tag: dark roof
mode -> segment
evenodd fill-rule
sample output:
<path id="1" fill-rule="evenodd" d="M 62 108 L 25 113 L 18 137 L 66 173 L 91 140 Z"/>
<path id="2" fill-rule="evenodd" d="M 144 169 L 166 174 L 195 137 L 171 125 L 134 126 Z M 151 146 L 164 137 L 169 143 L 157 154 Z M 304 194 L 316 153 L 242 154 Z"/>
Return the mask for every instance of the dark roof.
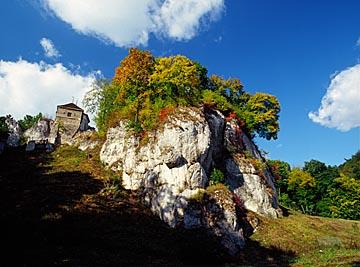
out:
<path id="1" fill-rule="evenodd" d="M 83 109 L 82 109 L 73 103 L 67 103 L 69 104 L 59 105 L 56 107 L 60 108 L 58 107 L 62 108 L 74 110 L 83 111 Z"/>

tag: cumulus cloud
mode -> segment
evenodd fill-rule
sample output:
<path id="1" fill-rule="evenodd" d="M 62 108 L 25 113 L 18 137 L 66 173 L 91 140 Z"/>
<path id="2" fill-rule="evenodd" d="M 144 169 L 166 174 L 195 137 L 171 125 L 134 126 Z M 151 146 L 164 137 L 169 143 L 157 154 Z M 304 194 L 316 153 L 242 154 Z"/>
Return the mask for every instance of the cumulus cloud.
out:
<path id="1" fill-rule="evenodd" d="M 40 45 L 41 45 L 44 51 L 45 56 L 49 58 L 57 58 L 61 56 L 59 52 L 55 47 L 53 43 L 50 39 L 44 38 L 43 37 L 40 41 Z"/>
<path id="2" fill-rule="evenodd" d="M 341 131 L 347 131 L 353 128 L 360 126 L 360 63 L 354 66 L 340 72 L 333 77 L 325 95 L 321 101 L 321 105 L 318 111 L 309 113 L 309 118 L 313 121 L 327 127 L 335 128 Z"/>
<path id="3" fill-rule="evenodd" d="M 223 0 L 187 0 L 183 1 L 173 0 L 167 0 L 162 5 L 159 10 L 156 20 L 156 24 L 158 31 L 172 38 L 179 40 L 187 40 L 193 38 L 199 30 L 201 22 L 207 19 L 210 21 L 216 20 L 220 15 L 224 4 Z"/>
<path id="4" fill-rule="evenodd" d="M 6 61 L 0 60 L 0 116 L 10 114 L 18 119 L 27 114 L 33 115 L 41 112 L 54 117 L 57 105 L 67 103 L 73 100 L 78 100 L 80 104 L 84 95 L 90 88 L 96 77 L 94 73 L 83 76 L 73 72 L 65 67 L 61 63 L 51 65 L 43 62 L 33 63 L 20 59 L 17 61 Z"/>
<path id="5" fill-rule="evenodd" d="M 126 47 L 140 45 L 146 45 L 150 34 L 152 33 L 158 36 L 163 36 L 179 40 L 188 40 L 195 36 L 202 26 L 218 18 L 224 8 L 224 0 L 138 0 L 134 1 L 124 0 L 105 0 L 101 1 L 95 0 L 41 0 L 44 7 L 62 20 L 71 25 L 74 30 L 83 34 L 94 36 L 106 42 L 112 43 L 120 47 Z"/>

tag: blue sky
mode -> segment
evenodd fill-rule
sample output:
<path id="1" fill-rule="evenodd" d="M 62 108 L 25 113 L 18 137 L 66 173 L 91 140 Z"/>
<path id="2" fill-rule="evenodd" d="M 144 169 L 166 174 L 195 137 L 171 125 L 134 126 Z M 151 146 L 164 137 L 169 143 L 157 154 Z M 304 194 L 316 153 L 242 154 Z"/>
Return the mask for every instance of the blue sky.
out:
<path id="1" fill-rule="evenodd" d="M 335 1 L 279 0 L 275 1 L 263 0 L 188 0 L 184 1 L 168 0 L 140 0 L 136 1 L 112 0 L 101 1 L 37 0 L 5 0 L 1 2 L 0 17 L 0 29 L 3 36 L 0 45 L 0 115 L 11 113 L 18 117 L 40 111 L 51 116 L 55 113 L 56 103 L 68 102 L 74 99 L 79 101 L 94 79 L 100 75 L 111 78 L 118 63 L 126 55 L 129 45 L 149 50 L 156 56 L 182 54 L 200 62 L 207 68 L 210 74 L 215 73 L 225 77 L 239 77 L 248 92 L 266 92 L 277 96 L 281 104 L 279 139 L 275 141 L 256 140 L 259 146 L 269 153 L 269 158 L 285 160 L 296 166 L 301 166 L 305 160 L 317 159 L 331 165 L 338 164 L 360 149 L 360 44 L 359 40 L 360 34 L 360 1 L 352 0 Z M 319 115 L 315 113 L 312 121 L 309 117 L 309 112 L 318 112 L 325 94 L 328 100 Z"/>

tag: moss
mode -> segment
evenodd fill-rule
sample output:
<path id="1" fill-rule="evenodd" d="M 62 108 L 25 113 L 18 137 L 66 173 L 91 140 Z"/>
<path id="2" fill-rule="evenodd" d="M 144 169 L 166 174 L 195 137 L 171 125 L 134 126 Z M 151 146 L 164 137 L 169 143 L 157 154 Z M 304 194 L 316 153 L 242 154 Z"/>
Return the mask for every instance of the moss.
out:
<path id="1" fill-rule="evenodd" d="M 228 192 L 228 191 L 230 192 L 228 187 L 224 184 L 223 183 L 219 183 L 217 184 L 208 186 L 206 189 L 206 192 L 210 194 L 211 194 L 217 191 L 224 191 Z"/>
<path id="2" fill-rule="evenodd" d="M 203 202 L 205 198 L 206 192 L 204 189 L 199 189 L 198 192 L 190 197 L 189 201 L 192 202 L 202 203 Z"/>

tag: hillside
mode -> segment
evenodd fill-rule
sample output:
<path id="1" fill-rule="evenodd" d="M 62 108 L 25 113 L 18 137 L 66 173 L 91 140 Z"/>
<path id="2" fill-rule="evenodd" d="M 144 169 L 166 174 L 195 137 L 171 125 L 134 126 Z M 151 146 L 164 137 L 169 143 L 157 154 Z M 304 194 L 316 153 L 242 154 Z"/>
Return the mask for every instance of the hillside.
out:
<path id="1" fill-rule="evenodd" d="M 360 262 L 360 222 L 307 216 L 290 212 L 289 216 L 275 220 L 260 218 L 260 228 L 250 238 L 244 251 L 231 259 L 209 238 L 203 232 L 172 229 L 162 222 L 138 201 L 135 194 L 121 188 L 113 173 L 103 169 L 98 158 L 98 151 L 82 152 L 72 147 L 63 146 L 50 154 L 37 153 L 27 154 L 21 150 L 9 150 L 0 156 L 1 222 L 3 226 L 1 235 L 6 247 L 2 261 L 10 261 L 11 265 L 32 266 L 56 265 L 60 266 L 119 265 L 141 265 L 172 266 L 195 265 L 264 266 L 358 266 Z"/>

